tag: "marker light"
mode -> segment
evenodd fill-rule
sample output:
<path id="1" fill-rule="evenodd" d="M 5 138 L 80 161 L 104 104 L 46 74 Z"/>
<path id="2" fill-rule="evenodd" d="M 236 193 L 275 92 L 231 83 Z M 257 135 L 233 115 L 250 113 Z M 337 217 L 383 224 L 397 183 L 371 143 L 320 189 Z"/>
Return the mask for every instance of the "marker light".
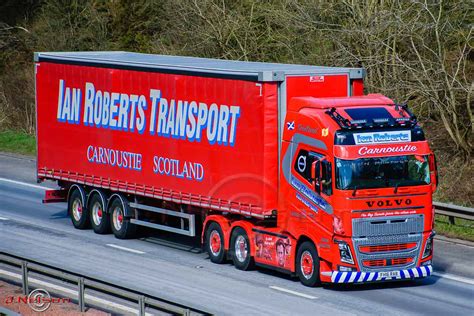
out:
<path id="1" fill-rule="evenodd" d="M 334 231 L 335 233 L 340 235 L 344 235 L 345 231 L 344 230 L 342 221 L 339 217 L 335 216 L 334 215 L 333 221 L 333 225 Z"/>

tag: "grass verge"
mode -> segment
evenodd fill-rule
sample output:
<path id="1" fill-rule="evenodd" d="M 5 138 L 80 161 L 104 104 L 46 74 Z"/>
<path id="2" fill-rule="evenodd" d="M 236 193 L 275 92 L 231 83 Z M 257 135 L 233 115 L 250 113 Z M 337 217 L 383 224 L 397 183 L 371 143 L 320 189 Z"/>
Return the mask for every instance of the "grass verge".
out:
<path id="1" fill-rule="evenodd" d="M 36 152 L 36 139 L 34 135 L 27 134 L 22 132 L 8 130 L 6 131 L 0 131 L 0 151 L 15 153 L 33 156 Z"/>
<path id="2" fill-rule="evenodd" d="M 474 241 L 474 221 L 472 221 L 456 218 L 454 225 L 450 224 L 449 219 L 447 216 L 440 215 L 436 215 L 435 222 L 435 229 L 438 234 L 453 238 L 457 238 L 472 241 Z"/>

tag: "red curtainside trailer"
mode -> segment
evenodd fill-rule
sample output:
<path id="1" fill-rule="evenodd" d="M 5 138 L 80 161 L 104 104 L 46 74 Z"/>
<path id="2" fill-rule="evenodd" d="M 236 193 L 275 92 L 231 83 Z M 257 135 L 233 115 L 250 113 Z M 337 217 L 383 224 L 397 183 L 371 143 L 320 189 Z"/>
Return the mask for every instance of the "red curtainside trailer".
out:
<path id="1" fill-rule="evenodd" d="M 433 158 L 415 118 L 407 108 L 379 95 L 363 96 L 363 69 L 231 61 L 186 57 L 152 55 L 122 52 L 35 53 L 38 155 L 37 166 L 38 180 L 56 179 L 62 189 L 46 192 L 45 202 L 67 201 L 69 214 L 75 227 L 82 229 L 92 226 L 96 233 L 112 232 L 119 238 L 130 238 L 139 225 L 194 236 L 201 230 L 203 242 L 213 262 L 220 263 L 231 257 L 238 269 L 247 269 L 256 264 L 298 275 L 304 284 L 313 285 L 319 282 L 360 282 L 428 276 L 431 272 L 431 190 L 435 187 Z M 385 158 L 383 173 L 392 177 L 378 183 L 375 176 L 359 183 L 349 171 L 369 165 L 374 168 L 381 168 L 367 157 Z M 377 237 L 377 243 L 363 241 L 353 233 L 372 223 L 367 218 L 386 220 L 372 237 Z M 408 254 L 393 246 L 388 256 L 366 253 L 365 247 L 395 245 L 394 240 L 382 237 L 394 233 L 404 235 L 397 239 Z M 397 197 L 398 190 L 408 196 L 423 192 L 425 207 L 412 207 L 406 198 Z M 397 178 L 390 166 L 408 170 L 412 163 L 418 167 L 416 177 Z M 408 225 L 391 232 L 390 216 Z M 398 203 L 398 213 L 387 214 L 388 205 L 379 203 Z M 428 247 L 430 251 L 425 264 L 421 265 L 422 252 Z M 419 239 L 401 238 L 413 233 Z M 378 260 L 385 260 L 383 266 L 377 265 Z"/>

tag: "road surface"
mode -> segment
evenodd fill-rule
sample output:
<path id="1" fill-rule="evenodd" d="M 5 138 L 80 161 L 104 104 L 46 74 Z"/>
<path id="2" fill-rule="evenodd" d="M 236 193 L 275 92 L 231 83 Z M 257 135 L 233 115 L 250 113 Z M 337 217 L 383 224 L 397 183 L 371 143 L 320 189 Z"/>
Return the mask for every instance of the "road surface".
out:
<path id="1" fill-rule="evenodd" d="M 34 160 L 0 153 L 0 250 L 108 281 L 222 315 L 359 315 L 363 314 L 386 315 L 472 315 L 474 306 L 474 270 L 472 263 L 474 256 L 474 247 L 436 240 L 434 266 L 436 275 L 426 279 L 404 282 L 349 286 L 327 286 L 316 288 L 308 288 L 301 285 L 297 279 L 281 274 L 262 269 L 246 272 L 237 270 L 230 264 L 217 265 L 210 262 L 201 250 L 197 239 L 159 232 L 155 233 L 150 232 L 135 240 L 118 240 L 112 235 L 97 235 L 91 230 L 80 231 L 74 229 L 66 213 L 66 203 L 41 205 L 45 186 L 55 186 L 51 183 L 39 185 L 35 183 Z"/>

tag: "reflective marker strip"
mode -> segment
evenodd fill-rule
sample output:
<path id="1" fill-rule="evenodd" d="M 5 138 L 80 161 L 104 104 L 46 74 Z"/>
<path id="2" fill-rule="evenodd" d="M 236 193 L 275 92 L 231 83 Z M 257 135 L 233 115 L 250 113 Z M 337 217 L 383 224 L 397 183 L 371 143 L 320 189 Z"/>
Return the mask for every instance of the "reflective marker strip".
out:
<path id="1" fill-rule="evenodd" d="M 341 278 L 339 282 L 341 283 L 345 283 L 345 279 L 347 274 L 349 273 L 347 272 L 342 272 Z"/>
<path id="2" fill-rule="evenodd" d="M 350 273 L 350 277 L 348 281 L 350 283 L 354 282 L 354 280 L 357 276 L 357 273 Z"/>
<path id="3" fill-rule="evenodd" d="M 369 281 L 368 280 L 369 274 L 367 273 L 363 273 L 365 274 L 364 277 L 363 282 Z"/>
<path id="4" fill-rule="evenodd" d="M 427 271 L 425 267 L 420 267 L 421 272 L 423 277 L 427 276 Z"/>
<path id="5" fill-rule="evenodd" d="M 410 279 L 431 276 L 433 269 L 431 265 L 427 266 L 423 266 L 405 270 L 398 270 L 400 275 L 396 276 L 386 277 L 381 273 L 377 272 L 347 272 L 333 271 L 331 278 L 331 282 L 336 283 L 357 283 L 361 282 L 382 281 L 387 280 L 406 279 Z"/>
<path id="6" fill-rule="evenodd" d="M 373 281 L 375 276 L 375 273 L 373 272 L 372 271 L 369 275 L 368 281 Z"/>
<path id="7" fill-rule="evenodd" d="M 433 270 L 433 268 L 430 264 L 428 267 L 429 271 L 428 275 L 432 274 Z"/>
<path id="8" fill-rule="evenodd" d="M 417 278 L 420 277 L 418 270 L 419 269 L 414 268 L 416 269 L 413 269 L 414 276 Z"/>

